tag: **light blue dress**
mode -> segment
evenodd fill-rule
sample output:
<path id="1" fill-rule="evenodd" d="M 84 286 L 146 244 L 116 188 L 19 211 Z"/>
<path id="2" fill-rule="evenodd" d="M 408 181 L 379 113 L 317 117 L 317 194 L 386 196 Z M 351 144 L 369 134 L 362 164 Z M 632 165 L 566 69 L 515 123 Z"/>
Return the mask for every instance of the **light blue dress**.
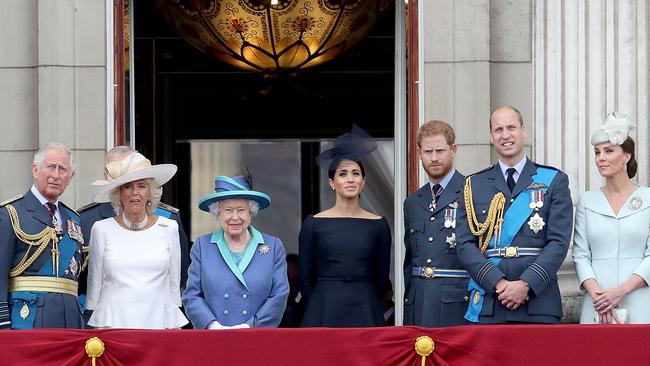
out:
<path id="1" fill-rule="evenodd" d="M 650 187 L 639 187 L 630 197 L 617 214 L 614 213 L 601 189 L 582 193 L 576 212 L 573 254 L 576 270 L 580 284 L 591 278 L 595 279 L 602 289 L 617 287 L 634 273 L 638 275 L 648 283 L 650 279 Z M 628 309 L 630 323 L 650 323 L 650 288 L 646 285 L 625 297 L 619 307 Z M 585 291 L 582 308 L 580 323 L 594 323 L 594 309 L 591 296 Z"/>

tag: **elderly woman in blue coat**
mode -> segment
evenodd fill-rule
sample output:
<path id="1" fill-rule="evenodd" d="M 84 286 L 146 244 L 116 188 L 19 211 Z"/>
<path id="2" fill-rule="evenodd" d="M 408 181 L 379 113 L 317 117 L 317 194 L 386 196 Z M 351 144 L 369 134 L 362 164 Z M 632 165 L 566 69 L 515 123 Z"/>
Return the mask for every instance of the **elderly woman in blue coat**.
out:
<path id="1" fill-rule="evenodd" d="M 196 329 L 216 329 L 262 327 L 277 327 L 281 321 L 289 291 L 284 248 L 279 238 L 262 233 L 251 225 L 251 220 L 259 210 L 268 207 L 271 201 L 269 196 L 261 192 L 253 191 L 250 184 L 245 177 L 239 176 L 234 177 L 219 176 L 215 177 L 215 193 L 204 196 L 199 202 L 199 209 L 214 214 L 221 228 L 198 238 L 193 245 L 190 254 L 191 258 L 186 289 L 183 294 L 182 299 L 188 317 Z"/>

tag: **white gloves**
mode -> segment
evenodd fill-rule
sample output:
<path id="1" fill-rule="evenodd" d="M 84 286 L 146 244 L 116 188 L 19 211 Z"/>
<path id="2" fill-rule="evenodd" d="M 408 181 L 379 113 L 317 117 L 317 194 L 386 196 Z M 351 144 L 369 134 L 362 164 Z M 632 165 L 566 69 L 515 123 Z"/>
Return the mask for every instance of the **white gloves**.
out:
<path id="1" fill-rule="evenodd" d="M 249 325 L 245 323 L 239 324 L 232 326 L 225 326 L 219 323 L 219 322 L 215 320 L 208 324 L 207 330 L 208 329 L 212 330 L 219 329 L 237 329 L 250 328 L 250 326 Z"/>

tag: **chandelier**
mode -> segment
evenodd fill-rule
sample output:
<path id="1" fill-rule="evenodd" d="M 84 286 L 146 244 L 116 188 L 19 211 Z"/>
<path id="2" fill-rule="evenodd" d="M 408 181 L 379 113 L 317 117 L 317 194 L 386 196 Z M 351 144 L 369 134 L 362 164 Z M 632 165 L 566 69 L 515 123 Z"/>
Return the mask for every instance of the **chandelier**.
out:
<path id="1" fill-rule="evenodd" d="M 276 73 L 316 66 L 332 59 L 351 47 L 365 37 L 392 3 L 390 0 L 155 0 L 161 13 L 178 33 L 197 48 L 241 69 Z"/>

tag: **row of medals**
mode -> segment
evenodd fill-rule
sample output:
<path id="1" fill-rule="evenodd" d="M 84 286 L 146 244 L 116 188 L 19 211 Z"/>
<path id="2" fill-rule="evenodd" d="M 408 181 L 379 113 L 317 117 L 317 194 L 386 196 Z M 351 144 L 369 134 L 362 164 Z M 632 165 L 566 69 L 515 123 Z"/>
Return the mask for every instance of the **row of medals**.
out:
<path id="1" fill-rule="evenodd" d="M 458 202 L 449 203 L 449 207 L 445 208 L 444 225 L 445 228 L 456 228 L 456 215 L 458 207 Z M 456 246 L 456 241 L 455 232 L 451 232 L 451 236 L 446 237 L 446 242 L 449 246 L 450 249 L 454 249 Z M 433 213 L 436 207 L 436 200 L 434 195 L 431 203 L 429 207 L 430 212 Z"/>

